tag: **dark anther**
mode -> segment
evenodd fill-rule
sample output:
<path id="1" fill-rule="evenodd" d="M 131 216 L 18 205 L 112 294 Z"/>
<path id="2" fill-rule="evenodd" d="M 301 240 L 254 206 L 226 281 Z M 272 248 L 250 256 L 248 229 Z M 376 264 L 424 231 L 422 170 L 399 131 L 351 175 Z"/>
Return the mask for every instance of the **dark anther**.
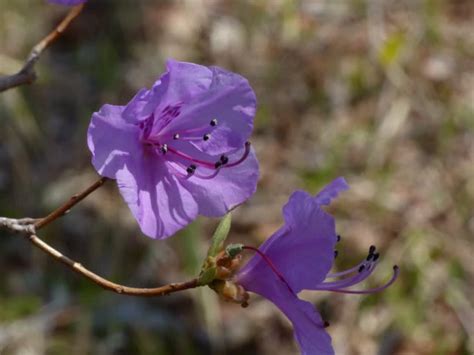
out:
<path id="1" fill-rule="evenodd" d="M 216 126 L 218 122 L 217 119 L 213 119 L 210 121 L 210 125 L 214 127 L 215 126 Z"/>
<path id="2" fill-rule="evenodd" d="M 379 253 L 375 253 L 374 255 L 373 253 L 373 261 L 376 261 L 379 257 L 380 256 Z"/>
<path id="3" fill-rule="evenodd" d="M 229 160 L 227 156 L 226 155 L 223 155 L 220 157 L 220 161 L 222 164 L 223 165 L 227 164 Z"/>
<path id="4" fill-rule="evenodd" d="M 374 254 L 369 253 L 366 259 L 368 261 L 369 261 L 373 258 Z"/>
<path id="5" fill-rule="evenodd" d="M 222 165 L 223 164 L 219 161 L 218 160 L 215 164 L 215 169 L 217 169 L 221 167 Z"/>
<path id="6" fill-rule="evenodd" d="M 369 248 L 369 254 L 373 254 L 375 252 L 376 248 L 374 245 L 371 245 Z"/>
<path id="7" fill-rule="evenodd" d="M 167 144 L 163 144 L 160 149 L 163 154 L 167 153 L 168 149 L 168 148 Z"/>
<path id="8" fill-rule="evenodd" d="M 203 139 L 205 141 L 209 140 L 210 136 L 209 134 L 204 134 Z"/>
<path id="9" fill-rule="evenodd" d="M 186 170 L 188 174 L 193 174 L 195 171 L 197 167 L 195 166 L 197 165 L 193 165 L 193 164 L 189 166 Z"/>
<path id="10" fill-rule="evenodd" d="M 336 236 L 337 242 L 340 242 L 341 238 L 341 236 L 339 235 Z"/>
<path id="11" fill-rule="evenodd" d="M 361 265 L 358 270 L 359 273 L 363 271 L 365 269 L 365 265 Z"/>
<path id="12" fill-rule="evenodd" d="M 334 250 L 334 257 L 337 258 L 338 254 L 338 250 Z"/>
<path id="13" fill-rule="evenodd" d="M 393 268 L 394 271 L 397 271 L 399 269 L 398 265 L 394 265 Z"/>
<path id="14" fill-rule="evenodd" d="M 176 140 L 180 138 L 180 137 L 179 133 L 177 133 L 173 135 L 173 139 Z"/>
<path id="15" fill-rule="evenodd" d="M 330 326 L 330 323 L 328 321 L 324 321 L 324 328 L 326 328 Z"/>

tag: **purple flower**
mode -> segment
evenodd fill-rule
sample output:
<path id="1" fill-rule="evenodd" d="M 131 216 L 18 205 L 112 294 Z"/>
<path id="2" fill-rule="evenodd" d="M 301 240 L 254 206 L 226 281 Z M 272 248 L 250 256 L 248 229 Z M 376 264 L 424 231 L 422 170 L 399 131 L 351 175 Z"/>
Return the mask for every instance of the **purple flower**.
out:
<path id="1" fill-rule="evenodd" d="M 125 106 L 104 105 L 99 111 L 93 114 L 88 133 L 88 144 L 93 156 L 92 162 L 99 174 L 116 180 L 121 193 L 139 224 L 143 233 L 150 237 L 160 239 L 168 237 L 195 219 L 198 214 L 213 217 L 221 216 L 250 197 L 255 192 L 258 175 L 258 164 L 253 150 L 247 140 L 253 128 L 253 120 L 256 108 L 255 95 L 247 80 L 241 76 L 217 67 L 207 67 L 195 64 L 168 60 L 166 71 L 150 90 L 143 89 Z"/>
<path id="2" fill-rule="evenodd" d="M 294 326 L 295 337 L 303 354 L 334 354 L 329 334 L 325 330 L 326 324 L 311 303 L 298 299 L 297 293 L 303 290 L 321 290 L 345 293 L 366 294 L 380 291 L 392 284 L 398 274 L 398 268 L 394 266 L 394 275 L 386 285 L 371 290 L 355 291 L 346 289 L 364 280 L 374 271 L 378 257 L 373 246 L 369 249 L 369 255 L 362 262 L 350 269 L 332 274 L 328 274 L 335 258 L 335 247 L 340 238 L 336 233 L 334 219 L 320 207 L 326 205 L 342 191 L 349 187 L 343 178 L 337 178 L 314 197 L 303 191 L 294 192 L 283 209 L 285 224 L 256 250 L 260 254 L 254 256 L 236 275 L 234 281 L 245 289 L 256 293 L 270 300 L 287 316 Z M 340 280 L 327 282 L 325 278 L 341 278 Z M 248 246 L 243 249 L 253 249 Z"/>
<path id="3" fill-rule="evenodd" d="M 48 0 L 48 2 L 56 4 L 64 5 L 68 6 L 72 6 L 84 3 L 88 0 Z"/>

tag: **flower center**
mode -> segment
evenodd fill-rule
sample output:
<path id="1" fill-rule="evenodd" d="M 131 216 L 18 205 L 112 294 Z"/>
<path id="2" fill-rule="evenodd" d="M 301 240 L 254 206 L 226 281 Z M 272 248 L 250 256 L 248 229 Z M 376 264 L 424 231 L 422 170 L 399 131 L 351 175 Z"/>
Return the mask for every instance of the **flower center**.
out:
<path id="1" fill-rule="evenodd" d="M 217 176 L 222 168 L 231 168 L 242 163 L 248 156 L 250 152 L 250 142 L 246 142 L 243 148 L 243 152 L 232 161 L 230 157 L 239 154 L 234 151 L 229 152 L 216 157 L 204 152 L 196 143 L 200 141 L 207 142 L 213 139 L 213 131 L 218 128 L 218 119 L 214 118 L 210 119 L 208 124 L 197 127 L 183 128 L 173 132 L 168 129 L 166 133 L 162 131 L 174 121 L 180 117 L 182 104 L 178 104 L 173 106 L 168 106 L 164 108 L 158 117 L 154 114 L 138 124 L 140 131 L 140 141 L 154 153 L 163 158 L 172 172 L 177 176 L 183 178 L 189 178 L 193 176 L 202 179 L 211 179 Z"/>

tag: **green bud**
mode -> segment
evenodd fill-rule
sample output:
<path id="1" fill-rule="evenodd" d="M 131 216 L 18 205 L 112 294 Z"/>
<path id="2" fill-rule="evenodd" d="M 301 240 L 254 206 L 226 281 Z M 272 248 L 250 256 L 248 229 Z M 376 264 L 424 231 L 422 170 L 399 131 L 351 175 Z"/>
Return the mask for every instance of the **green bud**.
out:
<path id="1" fill-rule="evenodd" d="M 227 254 L 232 258 L 236 257 L 236 256 L 242 252 L 244 245 L 242 244 L 229 244 L 225 249 Z"/>
<path id="2" fill-rule="evenodd" d="M 208 256 L 215 256 L 223 249 L 224 243 L 227 237 L 230 230 L 231 224 L 231 214 L 229 213 L 224 216 L 224 217 L 220 222 L 214 233 L 212 240 L 212 243 L 208 251 Z"/>
<path id="3" fill-rule="evenodd" d="M 202 285 L 207 285 L 213 281 L 215 279 L 216 275 L 216 267 L 211 267 L 207 269 L 202 271 L 199 277 L 199 285 L 204 286 Z"/>

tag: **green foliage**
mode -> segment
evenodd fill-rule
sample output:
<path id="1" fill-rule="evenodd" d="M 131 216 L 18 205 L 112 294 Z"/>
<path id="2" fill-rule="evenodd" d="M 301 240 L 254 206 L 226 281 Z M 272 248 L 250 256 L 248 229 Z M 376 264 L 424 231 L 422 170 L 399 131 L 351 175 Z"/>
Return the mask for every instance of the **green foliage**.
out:
<path id="1" fill-rule="evenodd" d="M 227 237 L 230 230 L 231 224 L 231 213 L 227 213 L 224 217 L 220 222 L 216 229 L 212 238 L 211 246 L 208 251 L 208 256 L 216 256 L 218 252 L 219 252 L 223 249 L 224 243 Z"/>
<path id="2" fill-rule="evenodd" d="M 26 317 L 35 313 L 40 309 L 41 305 L 41 301 L 38 297 L 34 296 L 19 296 L 21 297 L 9 298 L 4 298 L 0 299 L 0 322 L 5 322 L 14 320 L 18 318 Z"/>
<path id="3" fill-rule="evenodd" d="M 219 223 L 214 233 L 211 241 L 211 245 L 208 250 L 207 256 L 202 266 L 201 271 L 199 278 L 199 285 L 206 285 L 213 281 L 216 275 L 216 271 L 215 258 L 218 253 L 223 250 L 224 243 L 227 237 L 230 230 L 231 224 L 231 213 L 227 213 L 224 217 Z"/>
<path id="4" fill-rule="evenodd" d="M 395 32 L 389 36 L 380 50 L 379 55 L 379 61 L 384 67 L 388 67 L 399 61 L 399 59 L 406 41 L 404 32 Z"/>

